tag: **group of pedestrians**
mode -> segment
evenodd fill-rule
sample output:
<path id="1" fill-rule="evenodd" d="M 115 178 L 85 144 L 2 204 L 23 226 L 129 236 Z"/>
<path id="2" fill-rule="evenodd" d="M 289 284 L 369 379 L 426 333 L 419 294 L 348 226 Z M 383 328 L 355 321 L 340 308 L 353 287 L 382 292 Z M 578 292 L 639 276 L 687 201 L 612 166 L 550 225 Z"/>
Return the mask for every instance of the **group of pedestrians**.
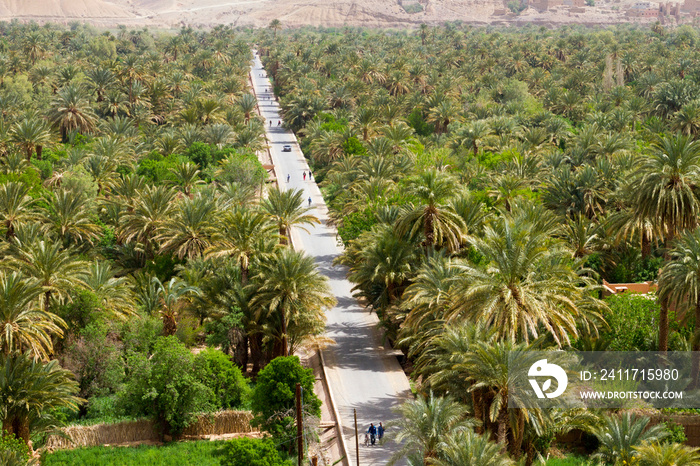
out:
<path id="1" fill-rule="evenodd" d="M 384 429 L 380 421 L 378 427 L 371 423 L 366 434 L 369 435 L 369 444 L 374 446 L 377 440 L 381 441 L 383 437 L 384 433 Z"/>

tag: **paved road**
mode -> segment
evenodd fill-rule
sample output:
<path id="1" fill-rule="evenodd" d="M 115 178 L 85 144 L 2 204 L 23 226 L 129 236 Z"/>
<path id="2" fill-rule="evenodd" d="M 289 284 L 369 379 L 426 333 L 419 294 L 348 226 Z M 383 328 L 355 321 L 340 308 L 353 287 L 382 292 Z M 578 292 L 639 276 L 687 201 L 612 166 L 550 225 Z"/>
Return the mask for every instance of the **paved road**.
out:
<path id="1" fill-rule="evenodd" d="M 321 220 L 321 224 L 309 229 L 308 233 L 298 230 L 292 233 L 295 246 L 315 258 L 319 270 L 329 278 L 329 283 L 339 304 L 327 314 L 326 335 L 337 343 L 324 350 L 327 377 L 341 417 L 344 435 L 350 450 L 351 465 L 356 466 L 353 414 L 353 409 L 357 409 L 358 429 L 366 431 L 370 422 L 387 424 L 397 417 L 392 409 L 410 396 L 409 383 L 396 358 L 389 353 L 391 348 L 382 346 L 381 333 L 377 330 L 378 318 L 360 306 L 352 296 L 352 285 L 346 278 L 345 267 L 333 266 L 332 261 L 342 252 L 336 241 L 336 230 L 327 224 L 327 209 L 318 187 L 308 176 L 309 169 L 292 132 L 276 125 L 281 119 L 279 105 L 275 102 L 270 83 L 257 55 L 251 73 L 262 116 L 266 119 L 266 128 L 272 156 L 281 189 L 304 189 L 304 199 L 312 198 L 312 213 Z M 361 466 L 384 465 L 398 446 L 391 441 L 391 428 L 388 428 L 384 445 L 372 447 L 360 446 L 360 462 Z M 284 144 L 292 145 L 292 152 L 281 152 Z M 302 175 L 306 170 L 307 176 L 305 181 Z"/>

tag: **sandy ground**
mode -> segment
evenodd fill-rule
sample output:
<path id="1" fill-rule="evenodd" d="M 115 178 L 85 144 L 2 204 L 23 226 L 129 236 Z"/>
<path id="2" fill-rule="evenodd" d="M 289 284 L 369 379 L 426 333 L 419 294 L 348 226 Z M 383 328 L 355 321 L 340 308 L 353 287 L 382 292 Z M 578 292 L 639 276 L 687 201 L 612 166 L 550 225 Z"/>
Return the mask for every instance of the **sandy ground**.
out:
<path id="1" fill-rule="evenodd" d="M 482 24 L 518 24 L 528 22 L 546 25 L 569 23 L 604 24 L 623 22 L 639 22 L 639 19 L 627 18 L 619 11 L 603 7 L 586 7 L 584 12 L 573 13 L 566 6 L 542 13 L 529 8 L 519 16 L 494 14 L 504 9 L 504 0 L 422 0 L 423 12 L 407 14 L 397 0 L 0 0 L 0 20 L 11 20 L 66 23 L 75 20 L 90 22 L 98 26 L 131 25 L 135 26 L 178 27 L 185 24 L 211 26 L 218 24 L 265 27 L 272 19 L 279 18 L 284 27 L 297 27 L 305 25 L 331 27 L 353 26 L 376 27 L 414 27 L 421 23 L 436 24 L 446 20 Z M 631 3 L 635 0 L 622 0 L 617 4 L 622 10 L 625 3 Z M 407 4 L 415 0 L 402 0 Z"/>

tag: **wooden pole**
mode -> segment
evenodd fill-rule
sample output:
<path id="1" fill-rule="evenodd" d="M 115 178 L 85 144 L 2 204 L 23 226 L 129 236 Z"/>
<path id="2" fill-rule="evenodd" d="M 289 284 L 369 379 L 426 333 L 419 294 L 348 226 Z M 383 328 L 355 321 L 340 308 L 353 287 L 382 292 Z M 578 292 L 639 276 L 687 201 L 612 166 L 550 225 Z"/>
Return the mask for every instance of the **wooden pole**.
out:
<path id="1" fill-rule="evenodd" d="M 360 466 L 359 449 L 359 437 L 357 423 L 357 418 L 356 409 L 354 409 L 354 420 L 355 430 L 356 450 L 356 456 L 357 466 Z"/>
<path id="2" fill-rule="evenodd" d="M 296 383 L 296 407 L 297 429 L 297 439 L 298 461 L 298 466 L 302 466 L 303 462 L 304 453 L 303 444 L 303 419 L 302 412 L 301 391 L 301 387 L 300 383 Z"/>
<path id="3" fill-rule="evenodd" d="M 318 464 L 318 458 L 317 456 L 313 456 L 311 459 L 312 463 L 313 466 L 317 466 Z"/>

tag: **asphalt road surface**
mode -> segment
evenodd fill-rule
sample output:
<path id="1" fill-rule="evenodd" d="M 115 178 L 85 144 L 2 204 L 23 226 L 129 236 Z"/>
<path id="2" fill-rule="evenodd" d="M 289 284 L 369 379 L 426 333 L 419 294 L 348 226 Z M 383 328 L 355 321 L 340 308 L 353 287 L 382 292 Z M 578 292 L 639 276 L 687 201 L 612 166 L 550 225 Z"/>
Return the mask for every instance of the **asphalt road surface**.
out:
<path id="1" fill-rule="evenodd" d="M 329 283 L 338 303 L 327 315 L 326 336 L 336 342 L 324 350 L 327 378 L 336 402 L 349 452 L 351 465 L 356 466 L 353 409 L 357 409 L 358 427 L 360 434 L 360 466 L 385 465 L 399 446 L 391 440 L 396 430 L 391 427 L 397 415 L 392 409 L 410 397 L 409 382 L 387 342 L 383 342 L 376 315 L 361 307 L 352 295 L 352 285 L 346 278 L 346 267 L 332 265 L 333 260 L 342 252 L 342 245 L 337 244 L 335 227 L 327 226 L 327 209 L 317 184 L 308 177 L 309 168 L 293 133 L 277 125 L 281 120 L 280 108 L 272 93 L 271 84 L 256 54 L 251 73 L 255 92 L 262 116 L 266 119 L 267 136 L 280 189 L 303 189 L 305 199 L 311 198 L 311 212 L 321 220 L 321 224 L 309 228 L 307 233 L 297 228 L 292 234 L 294 245 L 314 258 L 320 271 L 329 278 Z M 363 446 L 363 434 L 371 424 L 381 422 L 387 428 L 383 442 L 373 447 Z M 283 152 L 282 147 L 287 144 L 292 146 L 292 152 Z"/>

